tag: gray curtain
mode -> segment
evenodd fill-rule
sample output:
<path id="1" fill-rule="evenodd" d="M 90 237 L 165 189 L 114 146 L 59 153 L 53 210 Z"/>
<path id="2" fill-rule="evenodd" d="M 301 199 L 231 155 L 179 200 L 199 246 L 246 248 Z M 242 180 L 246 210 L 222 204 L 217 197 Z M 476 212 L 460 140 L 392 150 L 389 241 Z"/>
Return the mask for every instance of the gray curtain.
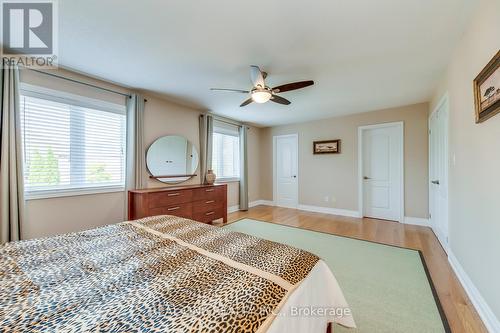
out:
<path id="1" fill-rule="evenodd" d="M 212 152 L 213 130 L 213 116 L 204 114 L 206 115 L 200 115 L 199 122 L 199 129 L 200 151 L 200 180 L 201 184 L 205 184 L 207 171 L 212 168 Z"/>
<path id="2" fill-rule="evenodd" d="M 127 216 L 128 206 L 128 190 L 135 189 L 141 189 L 147 187 L 145 152 L 144 145 L 144 116 L 145 104 L 144 97 L 139 94 L 132 94 L 131 98 L 128 98 L 127 102 L 126 129 L 126 167 L 125 198 L 125 216 Z"/>
<path id="3" fill-rule="evenodd" d="M 240 192 L 239 206 L 240 210 L 244 211 L 248 210 L 248 164 L 247 141 L 247 130 L 249 129 L 244 125 L 240 127 L 240 178 L 239 187 L 240 185 L 239 194 Z"/>
<path id="4" fill-rule="evenodd" d="M 0 73 L 0 167 L 0 243 L 3 244 L 10 241 L 20 240 L 21 236 L 21 227 L 23 219 L 24 209 L 24 195 L 22 141 L 21 136 L 19 85 L 19 71 L 17 67 L 8 66 L 4 61 Z"/>

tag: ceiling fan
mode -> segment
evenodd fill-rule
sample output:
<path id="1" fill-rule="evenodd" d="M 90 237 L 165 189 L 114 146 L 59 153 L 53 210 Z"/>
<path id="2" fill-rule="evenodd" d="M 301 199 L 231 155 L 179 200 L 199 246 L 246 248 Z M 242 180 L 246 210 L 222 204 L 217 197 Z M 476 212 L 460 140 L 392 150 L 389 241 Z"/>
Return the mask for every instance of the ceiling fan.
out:
<path id="1" fill-rule="evenodd" d="M 250 68 L 250 77 L 254 87 L 250 90 L 231 89 L 219 88 L 210 88 L 214 91 L 225 91 L 250 94 L 250 98 L 244 101 L 239 107 L 243 107 L 253 102 L 260 103 L 265 103 L 269 101 L 285 105 L 288 105 L 292 102 L 276 94 L 302 88 L 313 85 L 315 81 L 303 81 L 285 84 L 272 88 L 266 86 L 265 81 L 267 73 L 262 71 L 258 66 L 251 65 Z"/>

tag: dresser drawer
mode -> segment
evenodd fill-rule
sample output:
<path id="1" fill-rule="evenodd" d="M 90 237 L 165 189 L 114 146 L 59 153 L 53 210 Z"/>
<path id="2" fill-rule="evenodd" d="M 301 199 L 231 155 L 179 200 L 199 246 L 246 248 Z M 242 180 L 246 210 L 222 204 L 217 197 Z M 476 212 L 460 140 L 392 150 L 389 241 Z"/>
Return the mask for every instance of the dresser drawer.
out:
<path id="1" fill-rule="evenodd" d="M 191 202 L 193 197 L 193 190 L 181 190 L 179 191 L 169 191 L 154 193 L 149 193 L 149 208 L 153 208 L 169 206 L 174 205 Z"/>
<path id="2" fill-rule="evenodd" d="M 137 219 L 149 216 L 166 215 L 170 215 L 192 219 L 202 222 L 209 223 L 220 218 L 227 222 L 227 184 L 218 184 L 216 185 L 201 185 L 173 186 L 161 188 L 130 190 L 128 193 L 128 215 L 129 219 Z"/>
<path id="3" fill-rule="evenodd" d="M 194 190 L 193 191 L 193 201 L 197 201 L 208 200 L 220 197 L 221 197 L 225 194 L 224 188 L 220 187 L 205 187 L 207 188 L 202 188 Z"/>
<path id="4" fill-rule="evenodd" d="M 150 209 L 150 215 L 172 215 L 180 217 L 188 218 L 192 218 L 192 210 L 193 206 L 192 203 L 185 203 L 183 204 L 179 204 L 162 207 L 154 208 Z"/>
<path id="5" fill-rule="evenodd" d="M 223 210 L 222 208 L 216 208 L 218 209 L 211 210 L 206 212 L 196 213 L 193 214 L 193 219 L 200 222 L 208 223 L 213 221 L 214 220 L 224 217 Z"/>
<path id="6" fill-rule="evenodd" d="M 223 205 L 223 201 L 219 198 L 211 198 L 203 200 L 194 202 L 193 205 L 193 212 L 194 214 L 199 213 L 204 213 L 219 209 L 222 209 Z"/>

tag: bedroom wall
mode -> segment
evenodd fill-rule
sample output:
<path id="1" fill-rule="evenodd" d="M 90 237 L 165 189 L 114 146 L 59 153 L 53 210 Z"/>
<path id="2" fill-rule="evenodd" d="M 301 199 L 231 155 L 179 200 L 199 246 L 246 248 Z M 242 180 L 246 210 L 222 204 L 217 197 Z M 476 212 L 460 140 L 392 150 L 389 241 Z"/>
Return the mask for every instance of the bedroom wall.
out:
<path id="1" fill-rule="evenodd" d="M 64 197 L 30 200 L 26 200 L 26 217 L 23 225 L 22 234 L 24 239 L 46 236 L 82 230 L 125 220 L 124 192 L 107 193 Z M 198 117 L 200 112 L 145 93 L 146 98 L 144 140 L 146 149 L 157 138 L 165 135 L 174 134 L 185 136 L 199 149 Z M 125 104 L 125 97 L 101 91 L 88 87 L 29 71 L 24 70 L 20 72 L 22 82 L 120 104 Z M 127 93 L 130 90 L 102 81 L 61 69 L 58 74 Z M 239 182 L 228 183 L 228 206 L 239 204 Z M 252 127 L 249 131 L 249 151 L 254 153 L 258 148 L 259 129 Z M 255 177 L 258 173 L 258 158 L 249 160 L 249 177 Z M 259 186 L 256 181 L 251 181 L 249 187 L 249 195 L 251 199 L 259 196 Z M 148 180 L 148 187 L 160 187 L 166 185 L 155 180 Z M 197 184 L 201 181 L 198 176 L 183 184 Z"/>
<path id="2" fill-rule="evenodd" d="M 281 126 L 264 129 L 261 138 L 261 195 L 263 200 L 273 200 L 273 171 L 272 144 L 273 136 L 280 135 L 298 133 L 299 137 L 299 204 L 358 211 L 358 184 L 357 180 L 358 170 L 358 142 L 357 138 L 359 126 L 389 122 L 403 121 L 405 129 L 405 215 L 409 217 L 428 218 L 428 195 L 427 191 L 428 169 L 428 103 L 413 105 L 321 120 L 311 122 Z M 342 153 L 338 155 L 313 155 L 312 150 L 313 140 L 342 139 Z M 330 198 L 329 202 L 323 201 L 326 196 Z"/>
<path id="3" fill-rule="evenodd" d="M 500 331 L 500 268 L 498 264 L 500 251 L 500 222 L 498 204 L 500 196 L 500 179 L 498 175 L 500 168 L 500 114 L 480 124 L 475 124 L 475 116 L 472 83 L 474 79 L 500 48 L 500 0 L 485 0 L 480 3 L 479 8 L 454 53 L 446 73 L 435 93 L 431 106 L 432 111 L 443 96 L 448 93 L 450 106 L 449 129 L 449 158 L 450 162 L 449 179 L 449 232 L 450 258 L 460 265 L 470 280 L 469 291 L 477 287 L 477 294 L 473 298 L 490 327 L 495 327 L 491 331 Z"/>

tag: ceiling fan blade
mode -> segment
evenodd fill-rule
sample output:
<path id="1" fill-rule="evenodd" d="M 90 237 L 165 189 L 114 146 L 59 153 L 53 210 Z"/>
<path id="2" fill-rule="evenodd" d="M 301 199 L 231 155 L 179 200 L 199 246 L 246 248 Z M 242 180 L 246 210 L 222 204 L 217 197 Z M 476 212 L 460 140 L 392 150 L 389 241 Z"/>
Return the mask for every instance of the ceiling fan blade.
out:
<path id="1" fill-rule="evenodd" d="M 314 84 L 314 81 L 310 81 L 312 80 L 308 81 L 303 81 L 286 84 L 278 86 L 272 89 L 274 93 L 290 91 L 303 88 Z"/>
<path id="2" fill-rule="evenodd" d="M 252 98 L 250 98 L 246 100 L 239 106 L 242 107 L 243 107 L 253 102 Z"/>
<path id="3" fill-rule="evenodd" d="M 275 95 L 273 95 L 270 100 L 276 103 L 282 104 L 284 105 L 288 105 L 292 103 L 288 100 L 282 97 Z"/>
<path id="4" fill-rule="evenodd" d="M 258 66 L 253 65 L 249 67 L 251 68 L 251 70 L 250 77 L 251 75 L 251 80 L 254 86 L 255 87 L 259 87 L 264 88 L 265 86 L 264 77 L 262 73 L 262 72 Z"/>
<path id="5" fill-rule="evenodd" d="M 249 93 L 249 91 L 245 90 L 234 89 L 218 88 L 210 88 L 210 90 L 215 91 L 225 91 L 232 92 L 245 93 Z"/>

